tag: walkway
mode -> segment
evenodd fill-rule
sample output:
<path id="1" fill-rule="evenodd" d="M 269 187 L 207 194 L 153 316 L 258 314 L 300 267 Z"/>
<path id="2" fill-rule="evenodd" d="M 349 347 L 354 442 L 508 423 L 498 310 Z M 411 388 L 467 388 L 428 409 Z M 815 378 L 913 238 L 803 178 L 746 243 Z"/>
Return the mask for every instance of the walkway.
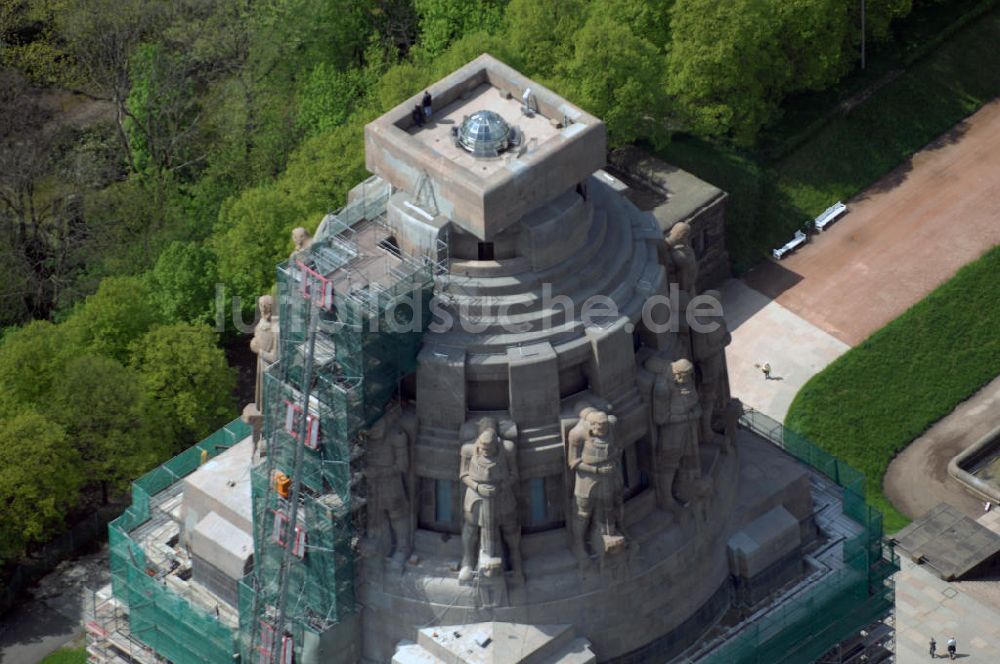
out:
<path id="1" fill-rule="evenodd" d="M 732 393 L 749 405 L 783 422 L 789 404 L 801 385 L 846 350 L 867 338 L 1000 240 L 1000 105 L 1000 99 L 987 105 L 848 203 L 850 212 L 821 234 L 812 236 L 809 243 L 780 262 L 765 261 L 739 281 L 726 283 L 723 300 L 734 341 L 727 352 Z M 780 381 L 765 381 L 755 365 L 767 361 Z"/>
<path id="2" fill-rule="evenodd" d="M 978 518 L 983 512 L 983 503 L 948 474 L 947 465 L 953 457 L 1000 425 L 1000 376 L 935 424 L 926 432 L 915 440 L 890 463 L 883 481 L 884 493 L 898 510 L 910 518 L 917 518 L 940 502 L 947 502 L 973 518 Z"/>
<path id="3" fill-rule="evenodd" d="M 849 345 L 854 346 L 885 325 L 1000 240 L 1000 99 L 987 105 L 849 202 L 849 213 L 809 243 L 779 263 L 767 261 L 746 275 L 747 284 Z"/>
<path id="4" fill-rule="evenodd" d="M 778 421 L 783 421 L 791 401 L 806 381 L 847 350 L 849 346 L 746 285 L 741 280 L 731 279 L 722 288 L 723 304 L 727 324 L 732 334 L 732 343 L 725 349 L 732 393 L 746 404 Z M 772 379 L 766 381 L 759 367 L 764 361 L 772 366 Z"/>

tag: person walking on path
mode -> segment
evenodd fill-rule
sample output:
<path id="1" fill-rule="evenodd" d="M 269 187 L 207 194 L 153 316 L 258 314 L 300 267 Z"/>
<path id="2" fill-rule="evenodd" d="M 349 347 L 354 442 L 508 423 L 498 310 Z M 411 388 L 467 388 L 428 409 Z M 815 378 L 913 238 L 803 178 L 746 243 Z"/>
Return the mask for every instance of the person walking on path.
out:
<path id="1" fill-rule="evenodd" d="M 937 658 L 936 651 L 936 641 L 932 636 L 929 643 L 929 653 L 931 658 L 933 659 Z"/>
<path id="2" fill-rule="evenodd" d="M 765 380 L 771 380 L 771 366 L 767 361 L 762 364 L 755 364 L 755 366 L 761 370 L 763 374 Z"/>
<path id="3" fill-rule="evenodd" d="M 956 658 L 957 646 L 956 638 L 952 637 L 948 639 L 947 648 L 950 659 L 954 660 Z"/>

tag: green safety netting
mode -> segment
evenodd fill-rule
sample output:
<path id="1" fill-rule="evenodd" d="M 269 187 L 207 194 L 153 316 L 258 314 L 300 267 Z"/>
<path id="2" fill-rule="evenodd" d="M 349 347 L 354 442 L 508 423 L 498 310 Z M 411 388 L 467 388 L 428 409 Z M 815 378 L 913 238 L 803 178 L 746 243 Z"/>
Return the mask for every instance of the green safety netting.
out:
<path id="1" fill-rule="evenodd" d="M 434 273 L 432 264 L 404 261 L 386 281 L 358 288 L 334 289 L 325 279 L 349 279 L 357 248 L 334 233 L 320 234 L 308 252 L 280 265 L 277 271 L 279 311 L 279 361 L 267 369 L 264 381 L 264 437 L 267 447 L 267 458 L 252 470 L 255 560 L 254 570 L 240 585 L 240 646 L 244 657 L 256 662 L 269 660 L 278 641 L 271 635 L 280 614 L 282 577 L 288 586 L 284 600 L 285 631 L 291 633 L 297 654 L 307 634 L 319 635 L 356 610 L 354 596 L 355 511 L 352 482 L 358 433 L 381 416 L 403 377 L 414 371 L 423 332 L 429 322 Z M 290 499 L 279 495 L 273 482 L 279 472 L 299 483 L 297 527 L 305 531 L 303 550 L 290 545 Z M 318 425 L 316 438 L 304 445 L 313 424 Z M 337 229 L 350 231 L 342 221 L 335 219 Z M 309 394 L 308 409 L 304 409 L 306 390 Z M 296 449 L 302 454 L 296 467 Z"/>
<path id="2" fill-rule="evenodd" d="M 889 580 L 899 566 L 894 552 L 883 543 L 882 515 L 864 501 L 865 478 L 863 474 L 813 444 L 804 437 L 757 411 L 747 410 L 740 422 L 745 426 L 783 448 L 800 461 L 820 471 L 842 488 L 843 512 L 863 528 L 861 533 L 843 543 L 843 557 L 847 566 L 830 574 L 801 596 L 789 600 L 746 628 L 698 662 L 713 664 L 789 663 L 811 662 L 843 640 L 886 614 L 894 603 L 894 592 Z"/>
<path id="3" fill-rule="evenodd" d="M 205 458 L 213 457 L 250 435 L 250 428 L 237 418 L 207 438 L 135 481 L 132 486 L 132 506 L 108 525 L 113 595 L 128 607 L 130 633 L 136 638 L 175 664 L 231 663 L 234 655 L 238 651 L 234 632 L 220 622 L 214 614 L 197 607 L 165 586 L 158 578 L 162 571 L 149 563 L 141 547 L 131 538 L 131 533 L 149 520 L 155 497 L 198 468 Z"/>

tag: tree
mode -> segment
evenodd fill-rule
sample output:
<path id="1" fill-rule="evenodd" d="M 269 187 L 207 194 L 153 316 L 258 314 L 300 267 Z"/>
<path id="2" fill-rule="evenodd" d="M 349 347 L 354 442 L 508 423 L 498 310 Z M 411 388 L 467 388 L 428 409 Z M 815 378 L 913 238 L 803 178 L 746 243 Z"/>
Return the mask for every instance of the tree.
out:
<path id="1" fill-rule="evenodd" d="M 778 116 L 780 102 L 793 91 L 822 88 L 838 79 L 849 68 L 850 16 L 841 0 L 734 0 L 728 4 L 710 0 L 677 0 L 671 12 L 671 44 L 667 68 L 668 80 L 667 90 L 676 101 L 687 127 L 695 133 L 710 137 L 727 137 L 740 144 L 752 143 L 760 129 Z"/>
<path id="2" fill-rule="evenodd" d="M 159 312 L 152 301 L 148 286 L 140 277 L 106 277 L 101 283 L 97 292 L 89 297 L 72 314 L 64 324 L 66 332 L 74 345 L 91 353 L 103 355 L 123 363 L 128 361 L 132 345 L 141 339 L 151 327 L 162 320 Z"/>
<path id="3" fill-rule="evenodd" d="M 891 36 L 890 25 L 892 21 L 907 16 L 912 10 L 913 0 L 865 0 L 865 24 L 869 39 L 876 41 L 883 41 Z M 852 26 L 858 26 L 858 37 L 853 38 L 855 42 L 859 41 L 860 29 L 860 16 L 861 2 L 852 2 L 847 6 L 852 16 Z M 943 0 L 930 0 L 939 2 Z"/>
<path id="4" fill-rule="evenodd" d="M 661 74 L 663 59 L 656 46 L 632 31 L 616 4 L 600 2 L 592 5 L 586 23 L 574 36 L 575 55 L 567 64 L 563 73 L 571 98 L 607 123 L 611 145 L 618 145 L 634 141 L 641 136 L 661 145 L 667 140 L 666 102 Z"/>
<path id="5" fill-rule="evenodd" d="M 478 2 L 469 2 L 465 0 L 414 0 L 414 7 L 419 17 L 420 44 L 421 50 L 432 57 L 441 53 L 453 42 L 469 33 L 483 31 L 490 33 L 496 32 L 502 25 L 507 0 L 482 0 Z"/>
<path id="6" fill-rule="evenodd" d="M 283 176 L 274 183 L 246 190 L 239 196 L 226 201 L 221 208 L 215 233 L 210 241 L 217 259 L 219 277 L 225 287 L 239 297 L 245 311 L 250 311 L 259 295 L 269 292 L 274 282 L 275 267 L 291 250 L 290 232 L 299 225 L 314 231 L 323 215 L 344 203 L 348 190 L 365 177 L 361 125 L 353 122 L 307 139 L 293 155 Z"/>
<path id="7" fill-rule="evenodd" d="M 232 417 L 235 411 L 235 372 L 228 366 L 224 353 L 216 345 L 216 336 L 208 326 L 178 323 L 156 327 L 148 332 L 134 348 L 131 365 L 139 374 L 139 381 L 145 394 L 151 400 L 147 411 L 149 420 L 158 423 L 165 439 L 171 441 L 175 452 L 180 450 L 202 439 Z"/>
<path id="8" fill-rule="evenodd" d="M 287 194 L 282 193 L 276 185 L 267 185 L 245 190 L 237 197 L 227 200 L 221 208 L 216 232 L 210 240 L 217 261 L 219 277 L 227 292 L 241 299 L 243 310 L 250 311 L 259 295 L 269 292 L 274 282 L 276 265 L 290 250 L 290 231 L 296 226 L 298 212 Z"/>
<path id="9" fill-rule="evenodd" d="M 127 121 L 130 114 L 127 102 L 131 87 L 130 66 L 129 61 L 137 46 L 158 27 L 162 29 L 169 4 L 166 0 L 66 0 L 58 12 L 54 14 L 59 34 L 64 39 L 75 66 L 89 87 L 114 105 L 118 132 L 124 154 L 134 172 L 139 170 L 132 157 Z"/>
<path id="10" fill-rule="evenodd" d="M 511 0 L 504 15 L 507 23 L 506 36 L 510 44 L 510 49 L 517 59 L 512 63 L 529 76 L 545 79 L 553 75 L 557 67 L 574 57 L 573 35 L 581 28 L 587 17 L 587 0 Z"/>
<path id="11" fill-rule="evenodd" d="M 63 178 L 52 178 L 56 165 L 55 155 L 66 149 L 65 138 L 49 125 L 52 113 L 38 102 L 36 92 L 30 88 L 24 78 L 11 71 L 0 71 L 0 259 L 7 277 L 0 287 L 0 323 L 18 323 L 29 317 L 48 318 L 59 303 L 63 291 L 76 273 L 82 269 L 84 250 L 89 234 L 82 218 L 79 198 Z"/>
<path id="12" fill-rule="evenodd" d="M 96 482 L 101 486 L 102 503 L 107 504 L 110 491 L 123 489 L 133 479 L 170 453 L 157 431 L 149 427 L 145 415 L 147 402 L 142 392 L 137 372 L 123 366 L 114 359 L 95 355 L 83 355 L 69 361 L 54 388 L 48 407 L 51 419 L 61 424 L 79 455 L 88 482 Z"/>
<path id="13" fill-rule="evenodd" d="M 213 319 L 213 309 L 217 276 L 214 253 L 201 243 L 187 242 L 172 242 L 159 257 L 150 275 L 151 283 L 150 289 L 152 298 L 159 308 L 164 321 L 173 322 L 208 323 Z"/>
<path id="14" fill-rule="evenodd" d="M 61 527 L 69 509 L 76 504 L 84 478 L 78 457 L 62 427 L 33 410 L 27 409 L 5 418 L 4 426 L 0 428 L 0 560 L 11 560 L 24 554 L 27 545 L 40 541 Z"/>
<path id="15" fill-rule="evenodd" d="M 66 359 L 79 351 L 66 333 L 65 328 L 46 321 L 33 321 L 24 327 L 6 332 L 0 345 L 0 414 L 10 415 L 26 409 L 42 410 L 51 392 L 53 385 L 62 380 Z"/>

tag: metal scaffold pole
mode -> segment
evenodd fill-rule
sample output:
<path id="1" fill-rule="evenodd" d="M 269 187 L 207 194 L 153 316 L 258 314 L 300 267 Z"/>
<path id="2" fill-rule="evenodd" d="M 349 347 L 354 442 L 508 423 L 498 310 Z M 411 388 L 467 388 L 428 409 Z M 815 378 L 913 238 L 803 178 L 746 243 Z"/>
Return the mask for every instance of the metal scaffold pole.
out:
<path id="1" fill-rule="evenodd" d="M 302 399 L 297 417 L 301 417 L 300 430 L 304 431 L 307 425 L 312 385 L 312 376 L 318 318 L 317 306 L 310 301 L 309 308 L 309 321 L 307 335 L 307 350 L 303 378 Z M 292 633 L 292 629 L 287 618 L 288 572 L 292 554 L 292 546 L 285 546 L 282 555 L 282 559 L 279 571 L 279 589 L 276 602 L 277 616 L 276 626 L 278 630 L 277 634 L 279 638 Z M 297 523 L 302 476 L 302 470 L 305 440 L 305 435 L 296 439 L 290 502 L 289 526 L 293 537 Z M 284 647 L 278 647 L 271 650 L 271 663 L 279 664 Z"/>

